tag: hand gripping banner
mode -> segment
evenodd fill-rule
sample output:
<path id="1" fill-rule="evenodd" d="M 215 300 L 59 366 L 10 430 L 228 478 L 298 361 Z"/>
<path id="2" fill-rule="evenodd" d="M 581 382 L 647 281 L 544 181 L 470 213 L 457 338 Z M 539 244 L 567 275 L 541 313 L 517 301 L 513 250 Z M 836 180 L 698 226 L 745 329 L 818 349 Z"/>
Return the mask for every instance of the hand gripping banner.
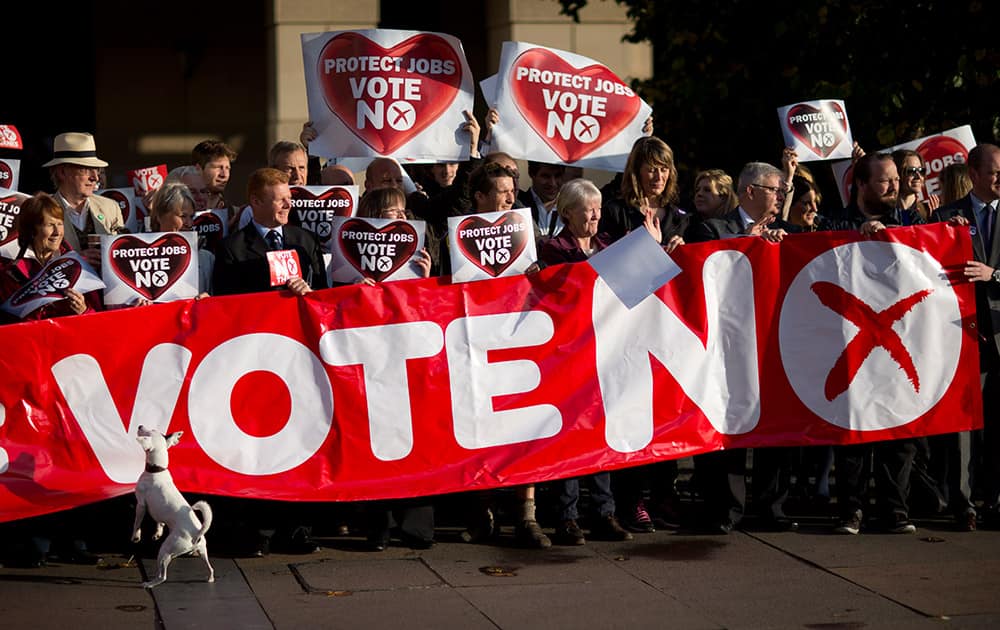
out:
<path id="1" fill-rule="evenodd" d="M 3 381 L 0 397 L 0 521 L 31 516 L 130 492 L 143 467 L 143 454 L 134 438 L 138 426 L 188 433 L 171 454 L 172 476 L 183 491 L 286 500 L 361 500 L 437 494 L 558 479 L 727 448 L 862 442 L 974 429 L 982 425 L 973 286 L 960 277 L 970 250 L 968 229 L 934 225 L 888 231 L 870 240 L 849 232 L 796 235 L 777 245 L 752 237 L 683 246 L 672 254 L 682 272 L 629 310 L 588 264 L 560 265 L 532 274 L 461 284 L 429 279 L 340 287 L 297 298 L 281 292 L 186 301 L 1 327 Z"/>

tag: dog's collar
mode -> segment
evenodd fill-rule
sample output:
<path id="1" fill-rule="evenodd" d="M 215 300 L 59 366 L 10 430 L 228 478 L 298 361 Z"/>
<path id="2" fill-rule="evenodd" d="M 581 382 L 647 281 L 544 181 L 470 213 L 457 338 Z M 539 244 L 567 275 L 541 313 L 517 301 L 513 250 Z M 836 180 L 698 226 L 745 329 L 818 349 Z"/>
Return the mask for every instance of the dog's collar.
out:
<path id="1" fill-rule="evenodd" d="M 150 473 L 154 473 L 163 472 L 167 471 L 167 468 L 147 463 L 145 466 L 145 471 Z"/>

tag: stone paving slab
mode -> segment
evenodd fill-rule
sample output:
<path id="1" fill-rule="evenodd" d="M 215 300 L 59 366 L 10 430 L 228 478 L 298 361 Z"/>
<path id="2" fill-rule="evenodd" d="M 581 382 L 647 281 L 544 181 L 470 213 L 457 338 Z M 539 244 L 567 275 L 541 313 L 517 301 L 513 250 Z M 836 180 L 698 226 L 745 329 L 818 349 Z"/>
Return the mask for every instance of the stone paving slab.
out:
<path id="1" fill-rule="evenodd" d="M 174 560 L 168 568 L 168 581 L 150 590 L 165 628 L 171 630 L 192 628 L 219 627 L 218 623 L 222 622 L 224 626 L 248 630 L 273 628 L 272 624 L 250 588 L 235 561 L 223 558 L 211 558 L 215 572 L 215 583 L 206 583 L 207 572 L 202 559 L 193 557 L 182 557 Z M 142 563 L 146 576 L 155 575 L 155 559 L 143 559 Z"/>
<path id="2" fill-rule="evenodd" d="M 41 569 L 0 569 L 0 629 L 30 628 L 65 630 L 69 628 L 100 628 L 114 629 L 153 628 L 155 624 L 155 608 L 151 599 L 141 586 L 142 578 L 137 565 L 118 567 L 126 559 L 108 557 L 109 563 L 100 568 L 67 564 L 53 564 Z"/>
<path id="3" fill-rule="evenodd" d="M 669 596 L 638 580 L 621 575 L 615 583 L 600 583 L 505 585 L 490 587 L 469 587 L 461 589 L 463 595 L 488 617 L 498 628 L 509 629 L 534 628 L 557 629 L 600 628 L 604 629 L 673 628 L 696 630 L 724 628 L 707 614 Z"/>
<path id="4" fill-rule="evenodd" d="M 853 627 L 849 624 L 871 624 L 875 627 L 920 627 L 927 621 L 924 616 L 831 572 L 798 559 L 748 534 L 737 532 L 727 536 L 690 536 L 640 537 L 634 549 L 616 566 L 695 609 L 704 611 L 720 625 L 729 628 L 773 628 L 776 619 L 782 620 L 778 627 Z M 785 533 L 779 536 L 791 538 L 797 535 Z"/>

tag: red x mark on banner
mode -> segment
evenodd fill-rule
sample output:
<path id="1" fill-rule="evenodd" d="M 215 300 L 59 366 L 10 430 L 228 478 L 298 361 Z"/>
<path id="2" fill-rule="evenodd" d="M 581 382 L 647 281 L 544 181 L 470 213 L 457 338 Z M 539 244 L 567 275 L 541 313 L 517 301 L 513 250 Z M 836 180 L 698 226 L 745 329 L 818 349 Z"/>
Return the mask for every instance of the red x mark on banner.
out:
<path id="1" fill-rule="evenodd" d="M 825 384 L 825 397 L 831 401 L 847 390 L 863 363 L 876 347 L 883 347 L 906 374 L 914 388 L 915 392 L 919 392 L 919 377 L 910 354 L 892 325 L 932 293 L 927 289 L 915 293 L 878 312 L 863 301 L 836 284 L 829 282 L 816 282 L 810 287 L 822 304 L 856 325 L 860 330 L 847 345 L 829 372 Z"/>

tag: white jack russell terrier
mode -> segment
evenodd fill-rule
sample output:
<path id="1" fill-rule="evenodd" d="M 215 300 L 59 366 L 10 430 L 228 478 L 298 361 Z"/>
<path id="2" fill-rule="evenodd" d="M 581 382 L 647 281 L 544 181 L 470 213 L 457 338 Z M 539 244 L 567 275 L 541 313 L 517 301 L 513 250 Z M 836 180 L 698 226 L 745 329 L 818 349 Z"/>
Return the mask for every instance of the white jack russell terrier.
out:
<path id="1" fill-rule="evenodd" d="M 157 559 L 158 575 L 153 579 L 143 583 L 143 588 L 152 588 L 166 581 L 168 564 L 175 558 L 190 553 L 202 557 L 209 571 L 208 582 L 214 582 L 214 571 L 208 559 L 205 535 L 212 523 L 212 510 L 205 501 L 198 501 L 191 507 L 176 487 L 167 469 L 168 457 L 167 449 L 177 444 L 183 433 L 178 431 L 165 436 L 157 431 L 138 426 L 137 440 L 146 454 L 145 471 L 140 475 L 135 490 L 137 503 L 132 542 L 140 542 L 142 521 L 147 510 L 158 525 L 152 539 L 157 541 L 163 534 L 164 525 L 169 529 L 169 534 L 161 545 Z M 200 521 L 195 513 L 196 509 L 203 516 Z"/>

